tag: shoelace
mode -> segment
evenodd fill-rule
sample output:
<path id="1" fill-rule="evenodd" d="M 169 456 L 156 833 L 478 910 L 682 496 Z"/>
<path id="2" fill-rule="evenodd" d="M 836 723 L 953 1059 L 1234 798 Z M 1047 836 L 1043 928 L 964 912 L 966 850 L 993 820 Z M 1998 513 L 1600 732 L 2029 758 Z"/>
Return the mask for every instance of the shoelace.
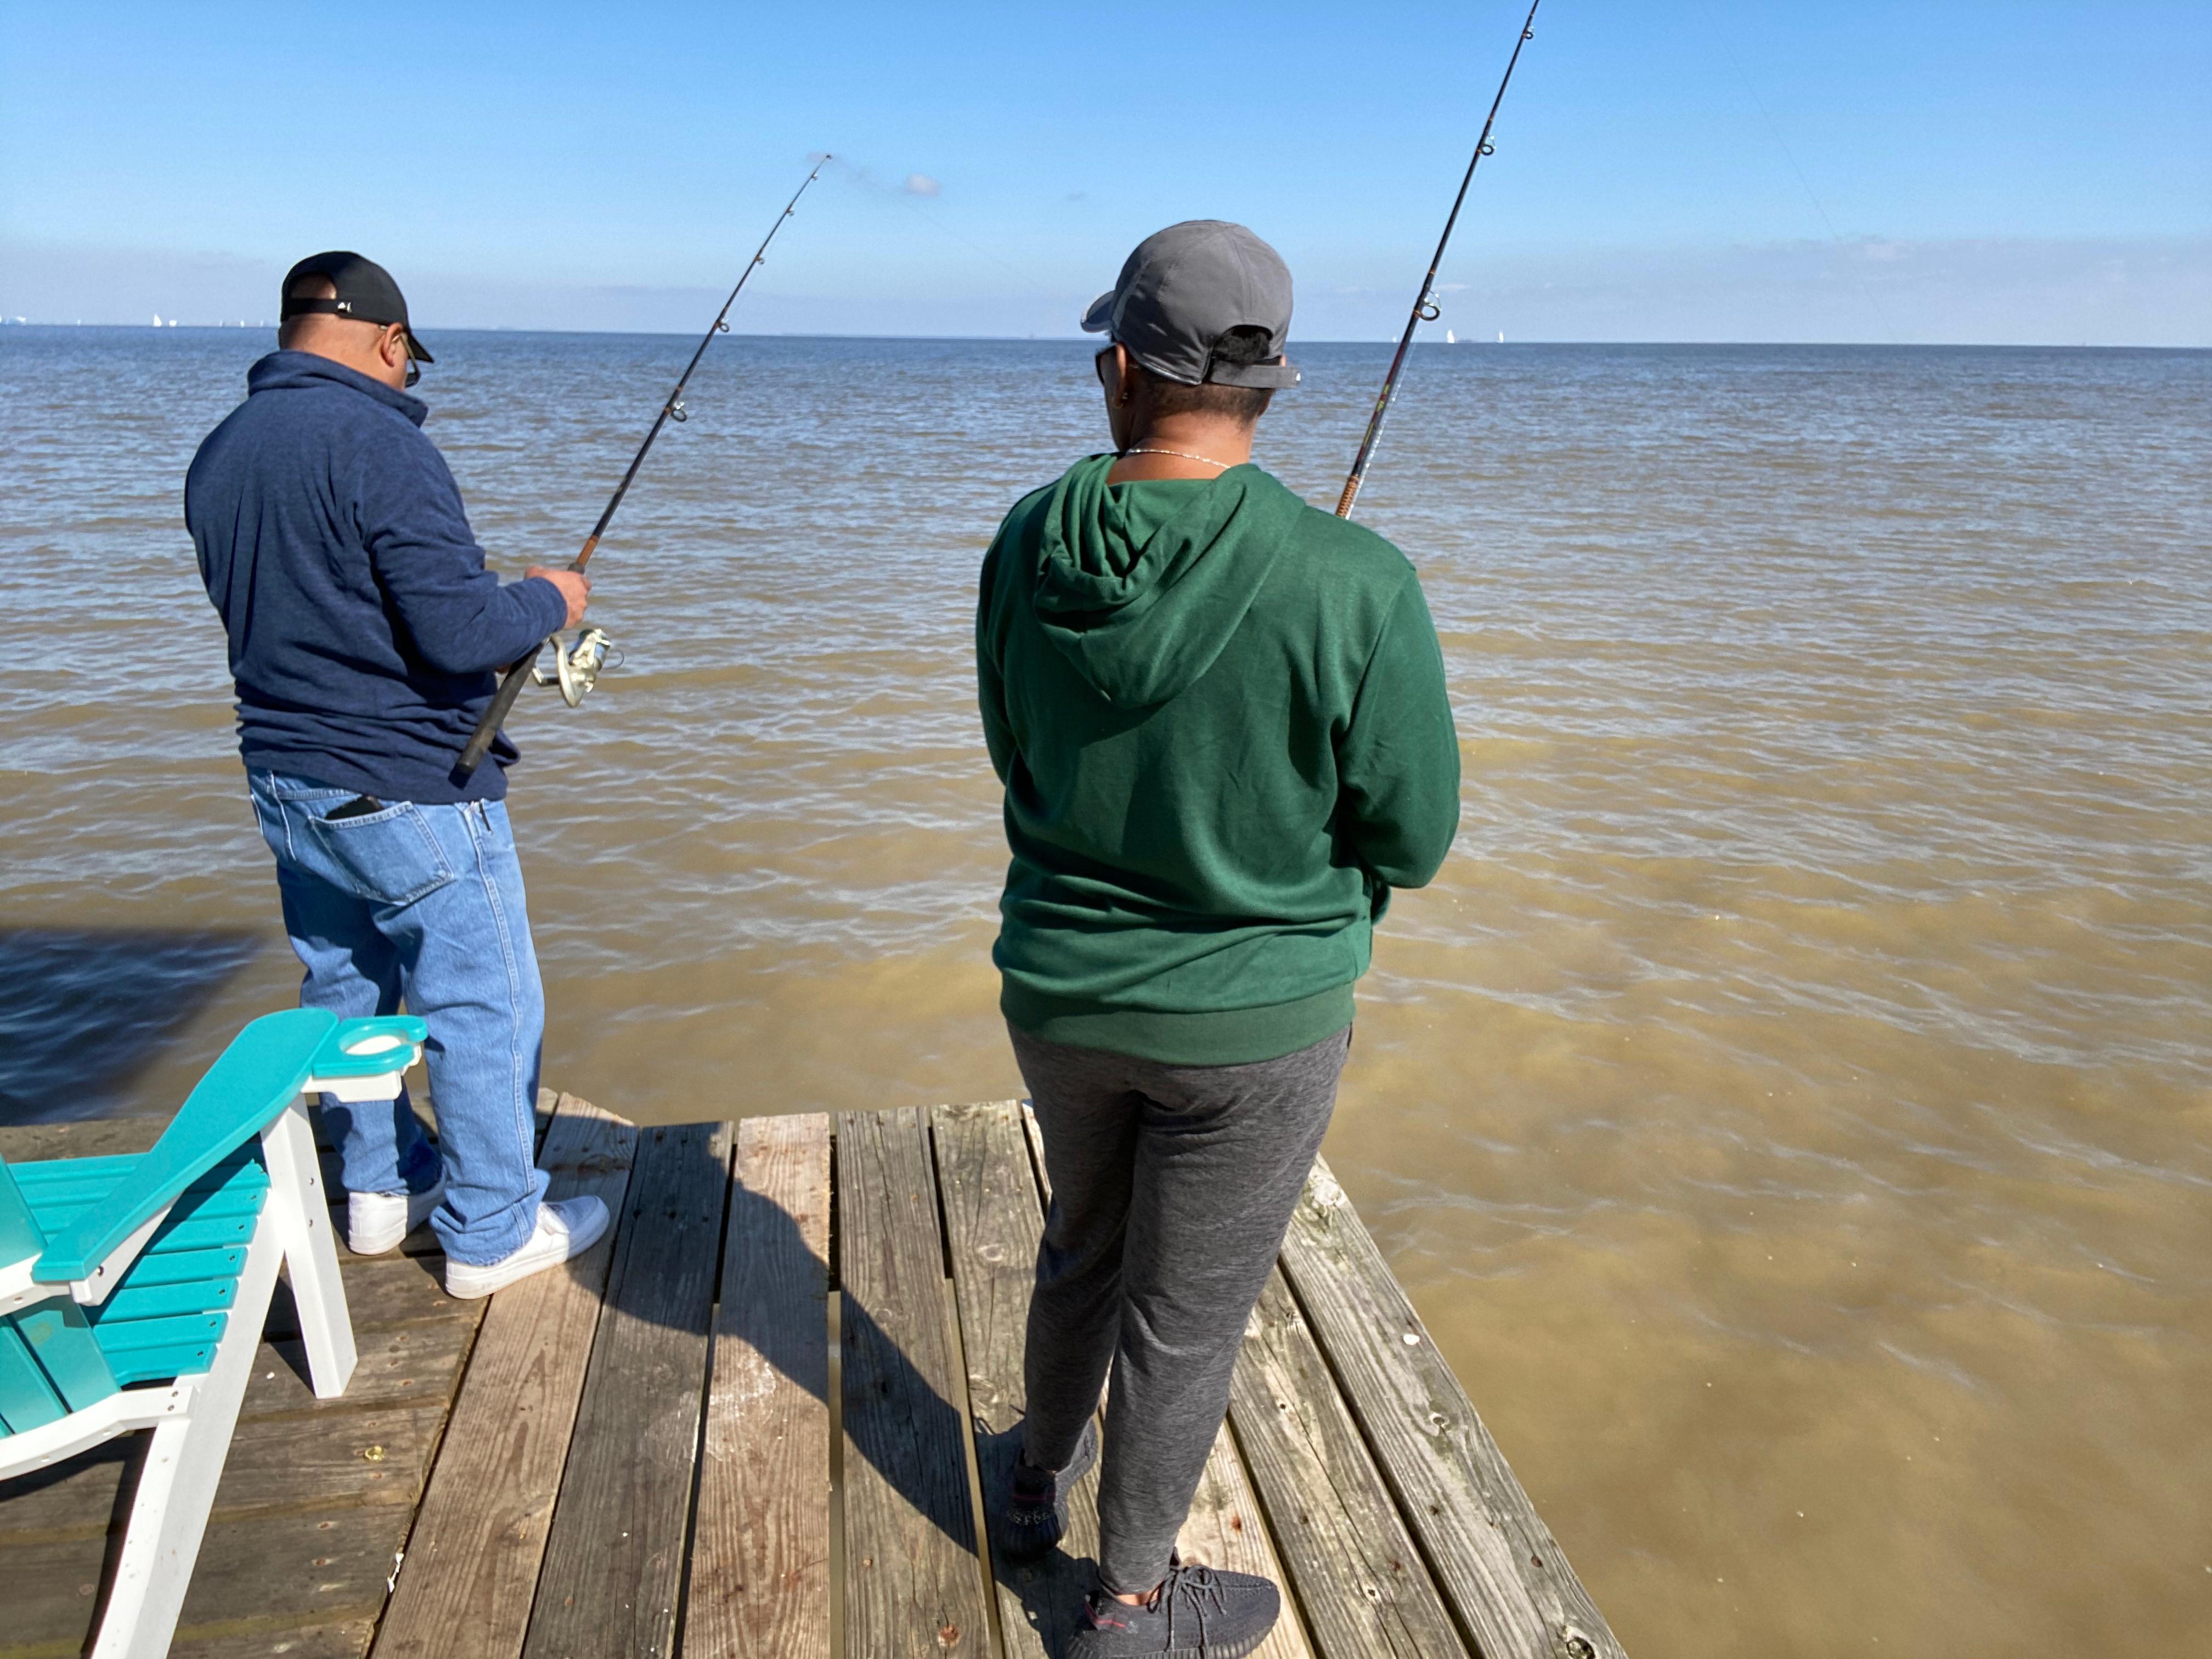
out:
<path id="1" fill-rule="evenodd" d="M 1157 1605 L 1164 1604 L 1168 1621 L 1168 1638 L 1171 1648 L 1178 1638 L 1177 1608 L 1187 1606 L 1196 1624 L 1195 1633 L 1203 1647 L 1208 1610 L 1218 1614 L 1226 1611 L 1228 1590 L 1212 1569 L 1202 1565 L 1187 1567 L 1177 1564 L 1171 1566 Z"/>

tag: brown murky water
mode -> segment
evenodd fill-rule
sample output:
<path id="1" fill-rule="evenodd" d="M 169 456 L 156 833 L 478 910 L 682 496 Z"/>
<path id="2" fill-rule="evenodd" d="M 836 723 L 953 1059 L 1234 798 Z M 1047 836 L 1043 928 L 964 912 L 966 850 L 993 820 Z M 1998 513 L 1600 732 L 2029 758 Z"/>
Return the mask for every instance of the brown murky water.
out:
<path id="1" fill-rule="evenodd" d="M 1526 1482 L 1635 1655 L 2096 1655 L 2212 1648 L 2212 356 L 2195 353 L 1440 346 L 1423 351 L 1361 511 L 1420 562 L 1453 666 L 1468 780 L 1462 845 L 1437 886 L 1392 908 L 1329 1152 Z M 1102 439 L 1082 345 L 735 340 L 721 343 L 594 570 L 626 664 L 577 714 L 542 693 L 515 723 L 529 756 L 514 796 L 552 1009 L 549 1079 L 646 1121 L 1015 1093 L 987 956 L 1003 852 L 969 692 L 972 570 L 1003 507 Z M 288 1000 L 293 975 L 230 745 L 222 653 L 178 519 L 183 465 L 264 343 L 258 333 L 9 330 L 0 335 L 9 702 L 0 836 L 0 1083 L 13 1115 L 163 1105 L 244 1017 Z M 671 338 L 441 336 L 432 418 L 487 543 L 508 566 L 570 552 L 688 344 Z M 1319 346 L 1264 431 L 1261 458 L 1312 499 L 1330 501 L 1382 361 L 1377 348 Z"/>

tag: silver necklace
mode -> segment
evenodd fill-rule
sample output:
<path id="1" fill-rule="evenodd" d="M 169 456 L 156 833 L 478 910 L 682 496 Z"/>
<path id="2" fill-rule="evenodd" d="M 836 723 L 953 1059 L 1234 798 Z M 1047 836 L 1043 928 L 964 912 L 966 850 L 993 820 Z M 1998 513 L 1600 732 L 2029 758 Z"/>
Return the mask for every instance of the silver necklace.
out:
<path id="1" fill-rule="evenodd" d="M 1229 470 L 1236 464 L 1224 463 L 1212 458 L 1174 449 L 1152 447 L 1137 447 L 1118 452 L 1123 457 L 1138 454 L 1153 454 L 1171 456 L 1212 465 L 1224 471 Z"/>

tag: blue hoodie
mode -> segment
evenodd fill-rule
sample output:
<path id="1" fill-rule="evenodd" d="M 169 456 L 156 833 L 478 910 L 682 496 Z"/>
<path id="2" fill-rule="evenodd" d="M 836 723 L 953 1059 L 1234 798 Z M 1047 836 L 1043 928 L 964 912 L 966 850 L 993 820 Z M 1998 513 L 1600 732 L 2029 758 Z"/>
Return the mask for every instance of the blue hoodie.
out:
<path id="1" fill-rule="evenodd" d="M 495 670 L 528 653 L 565 623 L 566 602 L 553 583 L 536 579 L 505 584 L 486 569 L 451 472 L 421 426 L 428 410 L 422 402 L 318 355 L 281 349 L 257 362 L 247 374 L 248 398 L 204 441 L 187 474 L 184 509 L 207 591 L 227 625 L 244 761 L 391 801 L 447 803 L 503 797 L 506 768 L 519 754 L 503 738 L 466 784 L 453 779 L 454 763 L 495 687 Z"/>

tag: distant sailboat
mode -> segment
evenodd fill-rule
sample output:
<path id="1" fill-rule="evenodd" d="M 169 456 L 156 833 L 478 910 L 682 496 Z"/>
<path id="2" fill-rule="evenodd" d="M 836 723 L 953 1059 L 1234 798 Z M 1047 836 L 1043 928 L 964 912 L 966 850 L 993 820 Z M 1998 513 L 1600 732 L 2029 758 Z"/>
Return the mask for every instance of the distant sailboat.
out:
<path id="1" fill-rule="evenodd" d="M 1498 344 L 1505 343 L 1505 334 L 1501 331 L 1497 337 Z"/>
<path id="2" fill-rule="evenodd" d="M 152 325 L 158 328 L 163 325 L 163 321 L 157 311 L 153 314 Z"/>
<path id="3" fill-rule="evenodd" d="M 1448 328 L 1446 335 L 1446 344 L 1456 344 L 1455 334 Z"/>

